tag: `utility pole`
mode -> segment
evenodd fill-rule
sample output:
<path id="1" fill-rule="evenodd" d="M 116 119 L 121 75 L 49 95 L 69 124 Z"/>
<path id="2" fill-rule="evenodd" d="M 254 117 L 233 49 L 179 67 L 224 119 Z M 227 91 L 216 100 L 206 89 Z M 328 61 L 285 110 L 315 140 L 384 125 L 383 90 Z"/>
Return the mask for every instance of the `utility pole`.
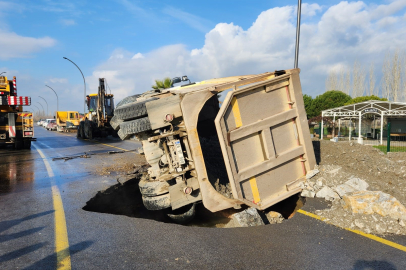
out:
<path id="1" fill-rule="evenodd" d="M 47 117 L 48 115 L 48 103 L 47 102 L 43 97 L 39 96 L 38 97 L 42 98 L 45 102 L 47 106 Z"/>
<path id="2" fill-rule="evenodd" d="M 86 85 L 85 78 L 80 68 L 71 60 L 66 57 L 63 57 L 63 59 L 65 59 L 69 61 L 75 65 L 77 67 L 81 74 L 83 78 L 84 82 L 84 101 L 86 100 Z M 86 108 L 86 103 L 84 102 L 84 114 L 86 111 L 85 106 Z"/>
<path id="3" fill-rule="evenodd" d="M 49 86 L 48 85 L 44 85 L 46 86 L 52 90 L 55 94 L 57 98 L 57 111 L 59 111 L 59 99 L 57 94 L 55 90 Z"/>
<path id="4" fill-rule="evenodd" d="M 295 53 L 294 68 L 298 68 L 299 49 L 299 47 L 300 32 L 301 16 L 301 0 L 298 0 L 297 18 L 297 22 L 296 37 Z"/>
<path id="5" fill-rule="evenodd" d="M 43 105 L 41 103 L 37 102 L 40 106 L 41 105 L 43 113 L 45 114 Z"/>

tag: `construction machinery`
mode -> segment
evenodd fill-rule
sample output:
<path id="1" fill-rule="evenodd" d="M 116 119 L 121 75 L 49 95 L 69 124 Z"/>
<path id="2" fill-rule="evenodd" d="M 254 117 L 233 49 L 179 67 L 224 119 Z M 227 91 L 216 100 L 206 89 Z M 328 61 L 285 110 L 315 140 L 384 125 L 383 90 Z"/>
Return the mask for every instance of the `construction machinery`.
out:
<path id="1" fill-rule="evenodd" d="M 244 205 L 263 211 L 275 204 L 302 191 L 301 185 L 309 171 L 313 170 L 316 163 L 308 126 L 299 77 L 300 69 L 291 69 L 252 75 L 213 79 L 165 89 L 149 91 L 141 95 L 128 97 L 115 110 L 112 125 L 117 131 L 121 139 L 135 139 L 142 143 L 142 150 L 149 165 L 148 172 L 138 183 L 144 205 L 148 210 L 165 210 L 169 217 L 178 222 L 186 222 L 194 216 L 196 203 L 202 202 L 205 208 L 213 212 Z M 220 107 L 220 93 L 226 96 Z M 175 78 L 173 82 L 187 81 L 184 75 L 185 79 Z"/>
<path id="2" fill-rule="evenodd" d="M 79 125 L 80 121 L 79 114 L 77 111 L 57 111 L 56 114 L 56 120 L 57 126 L 56 130 L 60 132 L 77 132 Z"/>
<path id="3" fill-rule="evenodd" d="M 32 112 L 23 111 L 23 106 L 27 106 L 31 105 L 31 98 L 24 96 L 17 96 L 16 77 L 13 77 L 13 80 L 8 80 L 6 76 L 0 76 L 0 143 L 13 144 L 16 149 L 29 149 L 31 146 L 31 141 L 35 141 L 34 135 L 33 116 Z"/>
<path id="4" fill-rule="evenodd" d="M 86 102 L 88 109 L 88 113 L 86 113 L 80 122 L 77 131 L 77 137 L 84 139 L 92 139 L 95 137 L 105 137 L 109 135 L 115 136 L 117 134 L 115 130 L 110 126 L 110 121 L 113 116 L 114 110 L 114 95 L 106 93 L 105 86 L 105 78 L 99 78 L 99 85 L 97 94 L 91 94 L 86 97 Z"/>

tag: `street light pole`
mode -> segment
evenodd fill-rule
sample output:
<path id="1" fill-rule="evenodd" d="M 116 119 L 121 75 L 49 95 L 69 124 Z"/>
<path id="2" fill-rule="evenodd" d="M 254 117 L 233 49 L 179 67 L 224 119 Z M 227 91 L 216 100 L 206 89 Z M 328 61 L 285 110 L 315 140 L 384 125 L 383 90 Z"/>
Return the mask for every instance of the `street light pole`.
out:
<path id="1" fill-rule="evenodd" d="M 84 82 L 84 100 L 86 100 L 86 85 L 85 78 L 80 68 L 71 60 L 66 57 L 63 57 L 63 59 L 65 59 L 69 61 L 75 65 L 77 67 L 81 74 L 83 78 Z M 85 109 L 86 105 L 84 101 L 84 103 L 84 114 L 86 111 Z"/>
<path id="2" fill-rule="evenodd" d="M 294 68 L 298 68 L 298 64 L 299 50 L 299 43 L 300 33 L 301 15 L 301 4 L 302 6 L 301 0 L 298 0 L 297 20 L 296 39 L 295 57 Z"/>
<path id="3" fill-rule="evenodd" d="M 48 85 L 44 85 L 46 86 L 52 90 L 55 94 L 57 98 L 57 111 L 59 111 L 59 99 L 57 94 L 55 90 L 49 86 Z"/>
<path id="4" fill-rule="evenodd" d="M 4 73 L 5 73 L 7 72 L 4 72 L 0 73 L 0 75 Z"/>
<path id="5" fill-rule="evenodd" d="M 48 115 L 48 103 L 47 102 L 43 97 L 39 96 L 38 97 L 42 98 L 45 102 L 47 106 L 47 117 Z"/>
<path id="6" fill-rule="evenodd" d="M 42 110 L 45 115 L 44 108 L 41 103 L 37 102 L 40 106 L 41 104 L 41 106 L 43 110 Z"/>

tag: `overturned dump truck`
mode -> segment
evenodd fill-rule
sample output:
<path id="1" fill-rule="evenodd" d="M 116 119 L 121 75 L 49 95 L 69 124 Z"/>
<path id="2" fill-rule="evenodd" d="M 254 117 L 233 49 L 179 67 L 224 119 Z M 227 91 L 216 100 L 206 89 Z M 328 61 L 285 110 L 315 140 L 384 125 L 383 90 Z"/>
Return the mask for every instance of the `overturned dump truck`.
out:
<path id="1" fill-rule="evenodd" d="M 213 79 L 161 90 L 152 90 L 141 95 L 127 97 L 115 109 L 112 125 L 122 139 L 135 139 L 142 142 L 144 156 L 150 166 L 146 175 L 140 180 L 139 185 L 145 207 L 150 210 L 166 210 L 169 216 L 177 222 L 186 222 L 194 216 L 196 203 L 201 202 L 208 210 L 215 212 L 232 207 L 237 208 L 243 205 L 263 210 L 301 191 L 300 184 L 305 178 L 307 172 L 314 169 L 315 158 L 307 122 L 299 76 L 300 69 L 293 69 L 260 74 Z M 225 95 L 224 102 L 219 101 L 219 95 Z"/>

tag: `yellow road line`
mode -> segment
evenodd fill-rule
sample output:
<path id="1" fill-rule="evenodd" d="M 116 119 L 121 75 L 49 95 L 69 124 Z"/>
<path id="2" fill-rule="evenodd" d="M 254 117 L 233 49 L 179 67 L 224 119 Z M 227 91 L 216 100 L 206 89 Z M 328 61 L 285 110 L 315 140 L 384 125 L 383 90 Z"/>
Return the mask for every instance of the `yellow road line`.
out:
<path id="1" fill-rule="evenodd" d="M 102 143 L 96 140 L 83 139 L 90 142 L 93 142 L 107 146 L 118 149 L 125 151 L 129 151 L 129 150 L 121 148 L 107 144 Z M 74 136 L 69 135 L 61 133 L 61 134 L 65 136 L 74 137 Z"/>
<path id="2" fill-rule="evenodd" d="M 95 140 L 90 142 L 93 142 L 107 146 L 111 147 L 125 151 L 130 151 L 122 148 L 117 147 L 107 144 L 102 143 Z M 86 139 L 84 140 L 88 140 L 88 141 L 90 140 Z"/>
<path id="3" fill-rule="evenodd" d="M 371 234 L 365 233 L 361 231 L 355 230 L 348 228 L 343 228 L 346 230 L 360 235 L 365 237 L 383 244 L 400 250 L 406 252 L 406 247 L 396 243 L 377 236 Z M 298 212 L 305 215 L 322 221 L 329 224 L 334 225 L 333 223 L 327 222 L 325 218 L 319 216 L 300 209 L 296 212 Z"/>
<path id="4" fill-rule="evenodd" d="M 64 210 L 60 192 L 55 182 L 54 176 L 55 176 L 53 171 L 43 152 L 38 148 L 34 145 L 35 148 L 38 152 L 42 158 L 49 176 L 51 180 L 52 189 L 53 205 L 55 213 L 54 225 L 55 229 L 55 250 L 57 258 L 57 269 L 66 270 L 71 270 L 71 263 L 67 230 Z"/>

